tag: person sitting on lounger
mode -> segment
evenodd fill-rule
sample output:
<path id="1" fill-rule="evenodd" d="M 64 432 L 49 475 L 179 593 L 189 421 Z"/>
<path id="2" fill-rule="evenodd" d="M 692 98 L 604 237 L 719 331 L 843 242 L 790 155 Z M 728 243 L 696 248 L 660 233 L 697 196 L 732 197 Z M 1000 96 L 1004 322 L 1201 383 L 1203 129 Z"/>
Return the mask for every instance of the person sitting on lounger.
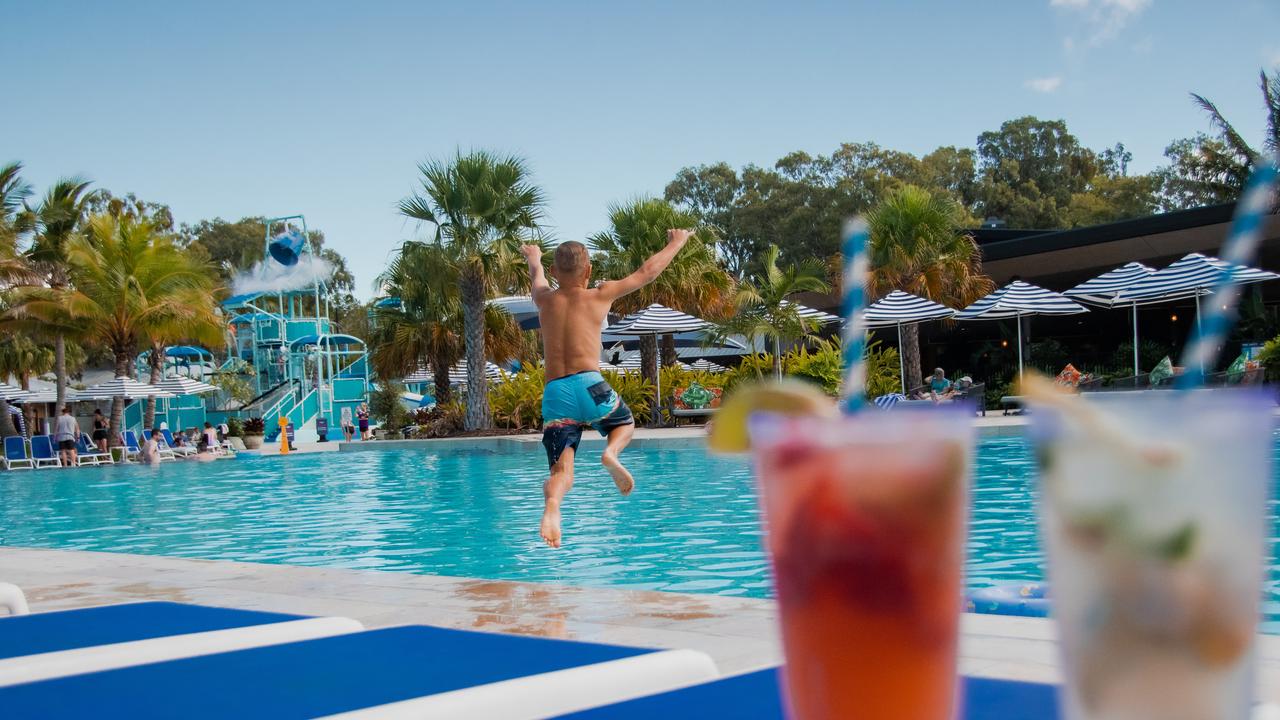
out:
<path id="1" fill-rule="evenodd" d="M 561 546 L 561 502 L 573 483 L 573 463 L 584 426 L 590 426 L 608 438 L 601 460 L 623 496 L 631 493 L 635 480 L 617 458 L 633 436 L 634 420 L 631 411 L 599 372 L 602 328 L 613 301 L 654 281 L 687 242 L 691 231 L 670 229 L 666 246 L 624 279 L 589 286 L 592 264 L 585 244 L 569 241 L 556 247 L 551 273 L 559 285 L 553 289 L 542 272 L 542 249 L 537 245 L 524 245 L 521 250 L 527 262 L 532 283 L 532 298 L 538 309 L 544 344 L 546 383 L 542 400 L 543 440 L 551 470 L 544 487 L 545 504 L 540 531 L 542 539 L 553 548 Z"/>
<path id="2" fill-rule="evenodd" d="M 939 403 L 949 399 L 954 393 L 952 383 L 945 376 L 945 371 L 941 368 L 936 368 L 928 382 L 929 397 L 934 403 Z"/>

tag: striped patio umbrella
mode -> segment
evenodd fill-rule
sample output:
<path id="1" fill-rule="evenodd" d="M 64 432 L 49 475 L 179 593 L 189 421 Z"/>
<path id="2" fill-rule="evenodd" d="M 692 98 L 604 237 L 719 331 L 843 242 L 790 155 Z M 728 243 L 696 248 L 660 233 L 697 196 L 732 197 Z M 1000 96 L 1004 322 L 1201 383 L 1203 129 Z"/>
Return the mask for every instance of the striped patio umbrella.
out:
<path id="1" fill-rule="evenodd" d="M 216 392 L 219 388 L 213 385 L 182 376 L 172 376 L 164 379 L 155 386 L 176 396 L 195 395 Z M 179 430 L 184 426 L 181 420 L 181 408 L 176 408 L 177 418 L 176 423 Z M 174 408 L 167 406 L 168 411 L 173 412 Z"/>
<path id="2" fill-rule="evenodd" d="M 128 377 L 118 376 L 112 380 L 89 387 L 76 393 L 76 398 L 107 398 L 122 397 L 126 399 L 136 399 L 149 397 L 166 398 L 173 398 L 175 394 L 155 386 L 143 383 Z"/>
<path id="3" fill-rule="evenodd" d="M 1190 297 L 1195 297 L 1197 330 L 1201 322 L 1200 297 L 1211 293 L 1224 273 L 1230 273 L 1230 281 L 1234 284 L 1247 284 L 1280 278 L 1279 274 L 1245 266 L 1230 267 L 1225 261 L 1198 253 L 1191 253 L 1166 267 L 1153 273 L 1120 293 L 1120 299 L 1137 304 L 1146 304 Z"/>
<path id="4" fill-rule="evenodd" d="M 905 383 L 905 360 L 901 351 L 902 343 L 902 326 L 927 321 L 949 318 L 956 314 L 955 310 L 923 298 L 899 290 L 895 290 L 866 308 L 864 316 L 867 327 L 896 327 L 898 335 L 900 367 L 900 378 L 903 395 L 907 390 Z"/>
<path id="5" fill-rule="evenodd" d="M 796 303 L 792 303 L 786 300 L 782 300 L 780 304 L 784 307 L 789 307 L 794 306 L 798 311 L 799 316 L 806 319 L 815 320 L 820 324 L 840 323 L 843 320 L 838 316 Z"/>
<path id="6" fill-rule="evenodd" d="M 406 384 L 428 382 L 432 381 L 434 377 L 429 367 L 419 367 L 411 374 L 403 378 L 402 382 Z"/>
<path id="7" fill-rule="evenodd" d="M 1021 318 L 1025 316 L 1042 315 L 1071 315 L 1089 312 L 1086 308 L 1063 295 L 1023 281 L 1014 281 L 982 298 L 955 314 L 955 320 L 981 320 L 1014 318 L 1017 322 L 1019 377 L 1023 372 Z"/>
<path id="8" fill-rule="evenodd" d="M 627 316 L 605 329 L 606 333 L 637 336 L 650 335 L 656 336 L 684 332 L 705 330 L 710 326 L 706 321 L 659 304 L 653 304 L 644 309 Z M 656 397 L 655 407 L 659 410 L 655 415 L 655 424 L 660 423 L 661 413 L 661 374 L 657 372 Z"/>
<path id="9" fill-rule="evenodd" d="M 31 394 L 27 391 L 15 386 L 10 385 L 6 383 L 0 382 L 0 398 L 7 400 L 16 399 Z"/>
<path id="10" fill-rule="evenodd" d="M 1140 373 L 1139 362 L 1137 301 L 1119 299 L 1125 291 L 1150 277 L 1155 271 L 1142 263 L 1132 262 L 1107 272 L 1067 290 L 1062 294 L 1082 302 L 1107 308 L 1122 307 L 1130 307 L 1132 312 L 1134 377 Z"/>
<path id="11" fill-rule="evenodd" d="M 701 359 L 696 361 L 689 366 L 692 370 L 714 373 L 722 373 L 727 371 L 727 368 L 711 361 L 706 359 Z"/>
<path id="12" fill-rule="evenodd" d="M 466 384 L 468 377 L 466 363 L 463 359 L 449 369 L 449 378 L 451 383 L 455 383 Z M 485 374 L 488 379 L 497 382 L 502 382 L 506 377 L 506 372 L 502 370 L 499 366 L 491 362 L 486 361 L 485 368 Z"/>

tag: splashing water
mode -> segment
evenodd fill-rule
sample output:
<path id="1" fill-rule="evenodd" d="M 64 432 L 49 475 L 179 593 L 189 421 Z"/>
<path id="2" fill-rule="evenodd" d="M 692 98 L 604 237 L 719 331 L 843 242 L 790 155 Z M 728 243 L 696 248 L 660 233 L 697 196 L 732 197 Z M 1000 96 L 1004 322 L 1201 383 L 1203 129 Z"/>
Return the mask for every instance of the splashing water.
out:
<path id="1" fill-rule="evenodd" d="M 235 277 L 232 282 L 232 291 L 234 295 L 274 292 L 287 292 L 312 287 L 318 282 L 326 282 L 334 272 L 334 265 L 326 260 L 311 254 L 303 254 L 295 265 L 285 266 L 270 258 L 265 259 Z"/>

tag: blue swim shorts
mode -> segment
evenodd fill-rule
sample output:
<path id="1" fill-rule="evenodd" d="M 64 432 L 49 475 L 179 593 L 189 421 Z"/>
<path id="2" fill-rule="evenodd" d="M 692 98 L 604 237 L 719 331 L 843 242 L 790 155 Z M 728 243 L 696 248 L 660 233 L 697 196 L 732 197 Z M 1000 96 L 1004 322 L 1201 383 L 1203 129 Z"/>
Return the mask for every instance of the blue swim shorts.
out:
<path id="1" fill-rule="evenodd" d="M 543 443 L 547 453 L 549 464 L 555 465 L 565 448 L 571 447 L 577 451 L 583 427 L 590 426 L 605 436 L 617 427 L 635 423 L 631 411 L 603 377 L 597 371 L 585 371 L 554 379 L 546 384 L 542 401 Z"/>

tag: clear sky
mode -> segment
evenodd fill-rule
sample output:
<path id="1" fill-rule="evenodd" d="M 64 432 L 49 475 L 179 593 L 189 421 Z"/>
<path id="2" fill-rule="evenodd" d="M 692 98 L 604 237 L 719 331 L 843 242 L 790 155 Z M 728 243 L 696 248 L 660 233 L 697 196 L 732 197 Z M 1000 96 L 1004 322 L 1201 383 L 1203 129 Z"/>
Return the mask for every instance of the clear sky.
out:
<path id="1" fill-rule="evenodd" d="M 1139 172 L 1159 166 L 1167 142 L 1209 128 L 1187 92 L 1207 94 L 1256 143 L 1264 127 L 1257 70 L 1280 66 L 1280 0 L 916 0 L 844 2 L 558 2 L 554 0 L 519 2 L 129 2 L 0 0 L 0 67 L 5 68 L 0 117 L 0 162 L 21 159 L 38 190 L 60 176 L 81 174 L 103 187 L 170 204 L 178 221 L 302 213 L 348 258 L 364 298 L 391 250 L 420 230 L 395 214 L 396 201 L 414 189 L 417 162 L 462 148 L 492 148 L 526 156 L 549 199 L 549 220 L 557 239 L 577 239 L 605 227 L 607 204 L 639 195 L 657 195 L 682 166 L 722 161 L 768 165 L 792 149 L 826 154 L 843 141 L 867 141 L 920 154 L 945 144 L 972 146 L 977 134 L 1023 114 L 1062 119 L 1091 148 L 1125 142 Z"/>

